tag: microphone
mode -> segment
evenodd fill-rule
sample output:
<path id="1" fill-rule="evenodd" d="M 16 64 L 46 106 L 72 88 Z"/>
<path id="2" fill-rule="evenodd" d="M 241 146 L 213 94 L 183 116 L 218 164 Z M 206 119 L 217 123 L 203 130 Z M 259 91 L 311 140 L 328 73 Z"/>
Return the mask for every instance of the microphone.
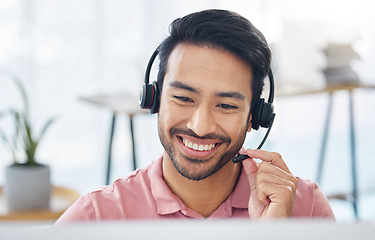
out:
<path id="1" fill-rule="evenodd" d="M 239 155 L 238 155 L 232 159 L 233 164 L 234 163 L 238 163 L 241 162 L 246 159 L 250 157 L 249 156 L 245 154 L 241 154 Z"/>
<path id="2" fill-rule="evenodd" d="M 273 124 L 275 118 L 275 114 L 274 113 L 272 119 L 271 117 L 270 125 L 262 141 L 258 147 L 257 148 L 257 149 L 261 149 L 261 148 L 264 144 L 269 134 Z M 234 163 L 238 163 L 243 161 L 248 158 L 249 158 L 249 156 L 245 154 L 240 154 L 238 155 L 232 159 L 233 164 Z"/>

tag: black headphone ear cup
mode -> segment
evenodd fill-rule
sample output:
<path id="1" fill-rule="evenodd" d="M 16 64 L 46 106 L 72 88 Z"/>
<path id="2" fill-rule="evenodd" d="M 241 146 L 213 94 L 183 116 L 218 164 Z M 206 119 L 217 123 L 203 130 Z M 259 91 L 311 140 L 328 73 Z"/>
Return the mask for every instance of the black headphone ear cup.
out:
<path id="1" fill-rule="evenodd" d="M 153 93 L 152 98 L 152 103 L 149 109 L 151 114 L 157 113 L 159 111 L 160 99 L 160 92 L 158 84 L 154 81 L 152 84 Z"/>
<path id="2" fill-rule="evenodd" d="M 268 128 L 271 126 L 271 123 L 274 117 L 274 109 L 272 103 L 263 103 L 262 111 L 260 114 L 260 120 L 259 124 L 261 127 Z"/>
<path id="3" fill-rule="evenodd" d="M 153 86 L 150 84 L 143 84 L 142 89 L 141 87 L 140 99 L 139 103 L 141 108 L 144 109 L 150 109 L 152 105 L 154 92 Z"/>
<path id="4" fill-rule="evenodd" d="M 159 92 L 157 83 L 155 81 L 151 84 L 149 83 L 149 79 L 152 65 L 155 59 L 159 52 L 159 46 L 154 52 L 151 57 L 149 61 L 146 69 L 145 78 L 145 82 L 142 87 L 141 90 L 139 103 L 141 108 L 144 109 L 148 109 L 152 115 L 152 113 L 154 113 L 158 112 L 159 108 L 159 104 L 160 92 Z"/>
<path id="5" fill-rule="evenodd" d="M 258 128 L 260 127 L 269 128 L 273 118 L 274 110 L 272 103 L 266 103 L 264 99 L 262 98 L 261 98 L 258 103 L 254 106 L 254 108 L 252 116 L 252 128 L 256 130 L 260 129 Z"/>
<path id="6" fill-rule="evenodd" d="M 156 113 L 157 113 L 159 109 L 159 105 L 160 93 L 157 82 L 154 81 L 152 84 L 144 84 L 141 89 L 140 100 L 139 104 L 142 109 L 147 109 L 149 110 L 151 114 Z"/>
<path id="7" fill-rule="evenodd" d="M 260 125 L 260 120 L 263 104 L 264 106 L 264 100 L 262 97 L 254 106 L 252 114 L 252 127 L 254 130 L 258 130 Z"/>

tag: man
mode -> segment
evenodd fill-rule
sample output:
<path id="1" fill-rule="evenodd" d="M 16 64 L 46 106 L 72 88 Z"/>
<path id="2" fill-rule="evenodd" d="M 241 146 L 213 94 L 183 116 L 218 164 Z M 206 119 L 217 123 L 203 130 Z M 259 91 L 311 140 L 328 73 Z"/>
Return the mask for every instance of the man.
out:
<path id="1" fill-rule="evenodd" d="M 315 183 L 295 177 L 288 168 L 280 154 L 261 150 L 242 149 L 246 134 L 252 129 L 253 106 L 260 97 L 265 78 L 270 70 L 271 54 L 263 35 L 246 19 L 235 13 L 222 10 L 208 10 L 189 15 L 172 23 L 169 37 L 162 42 L 159 48 L 160 65 L 157 84 L 160 91 L 160 99 L 157 107 L 159 136 L 165 150 L 163 156 L 144 169 L 139 169 L 126 178 L 117 180 L 111 185 L 82 197 L 59 219 L 58 223 L 92 220 L 190 218 L 241 218 L 262 219 L 294 217 L 319 217 L 334 218 L 332 211 L 326 199 Z M 231 161 L 238 153 L 246 154 L 250 157 L 239 164 Z M 256 163 L 253 159 L 260 159 L 261 163 Z"/>

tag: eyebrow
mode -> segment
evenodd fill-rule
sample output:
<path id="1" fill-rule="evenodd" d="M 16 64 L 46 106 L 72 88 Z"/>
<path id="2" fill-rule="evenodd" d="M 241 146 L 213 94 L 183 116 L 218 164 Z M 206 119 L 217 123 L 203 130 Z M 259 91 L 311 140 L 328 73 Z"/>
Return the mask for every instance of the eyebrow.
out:
<path id="1" fill-rule="evenodd" d="M 244 100 L 246 97 L 246 96 L 238 92 L 217 92 L 215 95 L 215 96 L 225 98 L 235 98 L 240 100 Z"/>
<path id="2" fill-rule="evenodd" d="M 197 89 L 187 85 L 181 82 L 177 81 L 174 81 L 169 84 L 172 87 L 182 89 L 195 93 L 199 93 L 200 91 Z"/>
<path id="3" fill-rule="evenodd" d="M 230 92 L 219 92 L 215 93 L 216 98 L 217 97 L 224 98 L 233 98 L 237 99 L 242 100 L 246 99 L 246 96 L 238 92 L 228 91 Z M 174 81 L 169 84 L 169 85 L 174 88 L 182 89 L 195 93 L 200 93 L 200 90 L 199 90 L 188 85 L 184 83 L 178 81 Z"/>

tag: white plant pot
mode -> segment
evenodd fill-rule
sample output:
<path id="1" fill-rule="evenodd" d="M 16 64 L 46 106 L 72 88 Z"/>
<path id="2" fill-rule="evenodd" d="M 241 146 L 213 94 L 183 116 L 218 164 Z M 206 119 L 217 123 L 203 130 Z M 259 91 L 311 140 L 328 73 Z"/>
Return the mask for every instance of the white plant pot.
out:
<path id="1" fill-rule="evenodd" d="M 52 190 L 50 178 L 50 167 L 45 165 L 30 166 L 24 165 L 13 165 L 7 167 L 5 171 L 6 175 L 4 191 L 7 205 L 9 211 L 24 211 L 38 209 L 48 209 Z"/>

